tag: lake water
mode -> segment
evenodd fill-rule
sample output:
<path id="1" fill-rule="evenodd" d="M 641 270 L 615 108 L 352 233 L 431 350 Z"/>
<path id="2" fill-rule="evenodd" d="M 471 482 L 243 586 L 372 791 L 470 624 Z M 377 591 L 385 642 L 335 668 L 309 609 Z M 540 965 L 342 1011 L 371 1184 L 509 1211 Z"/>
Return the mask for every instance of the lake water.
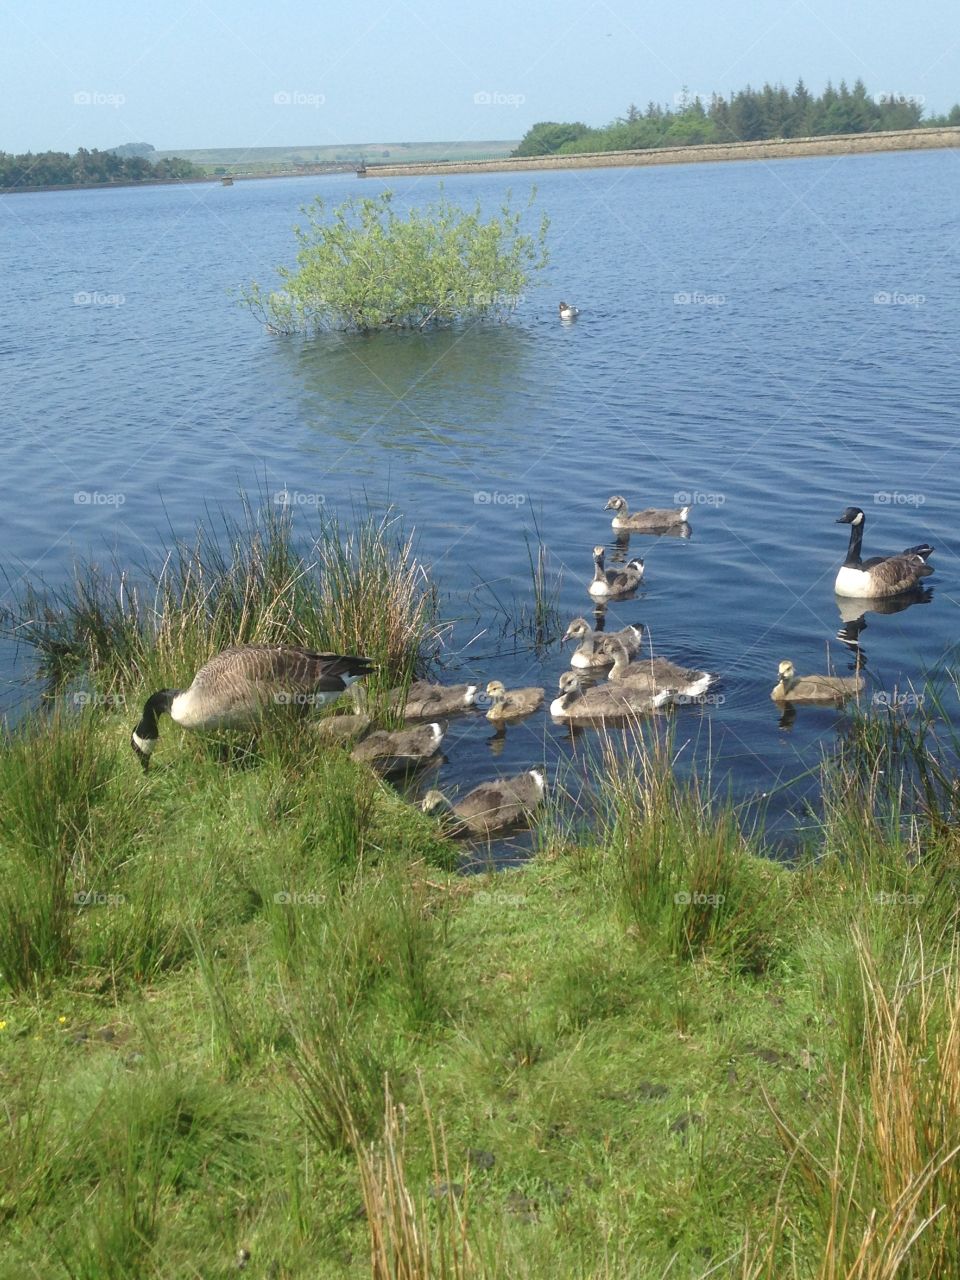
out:
<path id="1" fill-rule="evenodd" d="M 237 287 L 291 260 L 297 208 L 318 193 L 333 203 L 382 188 L 347 176 L 2 197 L 0 239 L 6 285 L 0 304 L 2 562 L 8 580 L 64 581 L 76 556 L 136 560 L 192 530 L 207 506 L 239 510 L 239 490 L 268 495 L 287 489 L 294 509 L 396 506 L 414 527 L 456 625 L 448 642 L 449 678 L 545 684 L 551 694 L 570 654 L 556 643 L 540 654 L 510 632 L 505 614 L 531 597 L 527 541 L 539 529 L 560 584 L 562 622 L 590 610 L 591 546 L 612 537 L 605 500 L 621 492 L 633 506 L 673 505 L 679 492 L 692 495 L 691 538 L 632 537 L 629 553 L 646 559 L 646 580 L 634 599 L 610 606 L 608 626 L 642 620 L 655 652 L 718 674 L 709 705 L 680 708 L 675 723 L 682 758 L 712 752 L 714 783 L 746 801 L 770 792 L 769 817 L 785 833 L 797 824 L 812 782 L 786 783 L 814 767 L 844 719 L 833 709 L 803 708 L 786 724 L 769 698 L 779 659 L 790 656 L 800 672 L 852 669 L 832 584 L 849 532 L 833 522 L 848 503 L 867 510 L 866 556 L 929 540 L 936 548 L 932 600 L 894 614 L 868 613 L 861 638 L 872 695 L 889 696 L 950 662 L 957 634 L 956 469 L 960 396 L 957 159 L 949 151 L 781 161 L 547 173 L 539 176 L 537 205 L 551 216 L 551 262 L 508 325 L 434 334 L 296 341 L 267 335 L 235 300 Z M 541 713 L 496 741 L 480 716 L 454 723 L 440 783 L 462 786 L 546 759 L 551 770 L 574 754 L 571 732 Z M 505 175 L 451 177 L 447 195 L 495 210 L 508 186 Z M 30 658 L 5 641 L 0 651 L 3 709 L 22 708 Z M 435 197 L 438 179 L 390 180 L 401 205 Z M 575 324 L 558 322 L 560 297 L 582 308 Z M 515 195 L 526 196 L 529 175 L 513 175 Z"/>

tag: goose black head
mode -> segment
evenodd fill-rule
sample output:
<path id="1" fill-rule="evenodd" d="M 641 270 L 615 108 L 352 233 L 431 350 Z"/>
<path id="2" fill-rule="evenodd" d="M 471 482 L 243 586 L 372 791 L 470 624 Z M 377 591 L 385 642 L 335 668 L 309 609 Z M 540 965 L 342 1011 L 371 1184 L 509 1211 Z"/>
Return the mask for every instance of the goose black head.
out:
<path id="1" fill-rule="evenodd" d="M 159 739 L 158 718 L 161 714 L 168 713 L 173 701 L 177 694 L 178 690 L 161 690 L 154 693 L 145 703 L 142 716 L 132 732 L 130 741 L 132 748 L 146 773 L 149 766 L 150 757 Z"/>
<path id="2" fill-rule="evenodd" d="M 864 512 L 859 508 L 852 506 L 848 506 L 836 521 L 836 523 L 851 524 L 861 524 L 864 519 Z"/>

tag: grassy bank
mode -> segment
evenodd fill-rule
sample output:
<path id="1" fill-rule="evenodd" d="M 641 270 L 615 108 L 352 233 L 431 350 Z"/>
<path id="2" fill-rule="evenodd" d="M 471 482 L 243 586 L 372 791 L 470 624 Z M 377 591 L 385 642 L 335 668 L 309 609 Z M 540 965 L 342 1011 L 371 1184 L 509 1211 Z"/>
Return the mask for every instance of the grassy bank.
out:
<path id="1" fill-rule="evenodd" d="M 766 860 L 726 806 L 671 773 L 669 740 L 610 744 L 592 834 L 568 814 L 547 814 L 534 858 L 520 870 L 463 878 L 436 827 L 385 784 L 312 733 L 310 722 L 266 731 L 242 753 L 168 729 L 154 768 L 144 776 L 128 747 L 129 713 L 158 671 L 191 659 L 211 619 L 250 620 L 242 638 L 309 625 L 316 603 L 336 598 L 326 570 L 275 562 L 273 534 L 248 560 L 244 538 L 196 591 L 194 575 L 170 579 L 171 597 L 124 605 L 102 585 L 94 608 L 69 595 L 49 601 L 37 636 L 71 682 L 83 671 L 90 698 L 64 698 L 0 743 L 0 1275 L 56 1277 L 376 1277 L 932 1277 L 960 1273 L 960 960 L 955 942 L 960 865 L 955 784 L 936 741 L 891 713 L 855 724 L 827 771 L 820 833 L 803 864 L 790 870 Z M 290 580 L 317 593 L 301 611 L 275 584 Z M 379 610 L 359 630 L 383 637 Z M 345 553 L 359 544 L 340 530 L 335 542 Z"/>

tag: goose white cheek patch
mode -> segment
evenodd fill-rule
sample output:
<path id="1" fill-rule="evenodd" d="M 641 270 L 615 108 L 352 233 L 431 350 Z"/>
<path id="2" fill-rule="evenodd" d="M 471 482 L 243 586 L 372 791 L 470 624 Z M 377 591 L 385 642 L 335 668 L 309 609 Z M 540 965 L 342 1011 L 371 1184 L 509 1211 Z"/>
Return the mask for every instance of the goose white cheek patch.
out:
<path id="1" fill-rule="evenodd" d="M 148 739 L 142 738 L 135 733 L 132 733 L 132 740 L 136 748 L 144 755 L 150 755 L 154 750 L 158 739 Z"/>

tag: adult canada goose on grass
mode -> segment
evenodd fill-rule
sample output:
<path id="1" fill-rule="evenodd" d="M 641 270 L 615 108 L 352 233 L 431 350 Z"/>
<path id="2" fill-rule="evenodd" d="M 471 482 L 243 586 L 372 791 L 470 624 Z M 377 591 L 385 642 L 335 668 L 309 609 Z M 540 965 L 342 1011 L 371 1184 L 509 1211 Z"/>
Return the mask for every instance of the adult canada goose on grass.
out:
<path id="1" fill-rule="evenodd" d="M 595 567 L 594 576 L 588 587 L 589 593 L 596 598 L 609 599 L 618 598 L 628 594 L 637 588 L 642 580 L 644 569 L 644 561 L 639 558 L 632 559 L 621 569 L 608 569 L 604 568 L 605 548 L 601 545 L 596 545 L 593 550 Z"/>
<path id="2" fill-rule="evenodd" d="M 921 579 L 933 573 L 933 569 L 925 563 L 935 548 L 928 544 L 917 544 L 897 554 L 885 557 L 879 556 L 866 560 L 861 559 L 861 547 L 865 524 L 865 515 L 862 509 L 851 506 L 846 508 L 836 522 L 851 525 L 847 556 L 836 577 L 835 590 L 841 596 L 866 599 L 893 596 L 913 590 Z"/>
<path id="3" fill-rule="evenodd" d="M 613 511 L 612 528 L 617 531 L 657 531 L 687 523 L 690 506 L 670 509 L 647 509 L 633 513 L 629 512 L 625 498 L 621 496 L 613 496 L 608 499 L 604 509 Z"/>
<path id="4" fill-rule="evenodd" d="M 525 717 L 540 707 L 544 700 L 545 689 L 537 687 L 527 687 L 508 691 L 501 681 L 496 680 L 488 683 L 485 694 L 492 700 L 485 717 L 493 723 L 501 723 Z"/>
<path id="5" fill-rule="evenodd" d="M 244 645 L 227 648 L 210 659 L 197 671 L 188 689 L 162 689 L 152 694 L 145 703 L 142 715 L 131 736 L 131 746 L 146 770 L 159 738 L 158 719 L 164 712 L 184 728 L 202 731 L 254 727 L 271 708 L 288 707 L 301 711 L 333 702 L 355 681 L 370 673 L 375 664 L 367 657 L 311 651 L 297 646 Z"/>
<path id="6" fill-rule="evenodd" d="M 631 658 L 639 652 L 643 636 L 643 628 L 639 625 L 629 625 L 615 632 L 603 632 L 594 630 L 582 616 L 571 621 L 560 643 L 573 639 L 580 641 L 570 660 L 571 667 L 578 669 L 605 669 L 614 661 L 614 649 L 619 642 Z"/>
<path id="7" fill-rule="evenodd" d="M 776 702 L 825 703 L 838 703 L 862 691 L 865 683 L 859 672 L 855 676 L 843 677 L 824 675 L 797 676 L 792 661 L 786 660 L 780 662 L 778 670 L 779 681 L 771 692 L 771 698 Z"/>
<path id="8" fill-rule="evenodd" d="M 585 688 L 576 672 L 570 671 L 561 675 L 559 683 L 559 696 L 551 703 L 550 714 L 557 719 L 599 721 L 608 719 L 627 718 L 654 711 L 671 701 L 672 692 L 668 690 L 653 692 L 626 684 L 606 684 Z"/>
<path id="9" fill-rule="evenodd" d="M 438 790 L 430 790 L 421 802 L 424 813 L 444 812 L 450 835 L 474 834 L 486 836 L 529 820 L 544 799 L 546 792 L 545 780 L 542 771 L 534 769 L 518 775 L 481 784 L 453 804 Z"/>
<path id="10" fill-rule="evenodd" d="M 624 684 L 653 695 L 663 690 L 668 690 L 676 697 L 695 698 L 705 693 L 712 680 L 710 673 L 700 670 L 684 668 L 664 658 L 642 656 L 631 662 L 624 645 L 614 644 L 614 664 L 607 678 L 615 684 Z"/>

